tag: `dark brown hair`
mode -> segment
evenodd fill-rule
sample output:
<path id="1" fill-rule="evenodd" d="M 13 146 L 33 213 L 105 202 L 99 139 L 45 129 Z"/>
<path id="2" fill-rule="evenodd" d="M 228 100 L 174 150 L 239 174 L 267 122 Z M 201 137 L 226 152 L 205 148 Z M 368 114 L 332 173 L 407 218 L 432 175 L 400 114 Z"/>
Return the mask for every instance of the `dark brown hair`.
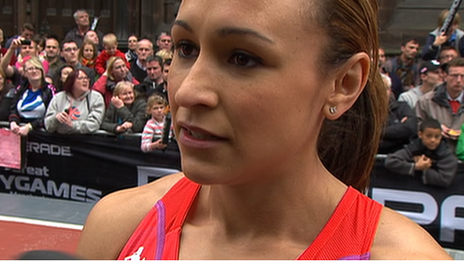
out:
<path id="1" fill-rule="evenodd" d="M 372 62 L 370 68 L 369 78 L 366 86 L 352 108 L 335 121 L 325 120 L 318 141 L 318 152 L 321 159 L 326 168 L 339 179 L 345 183 L 359 190 L 363 191 L 368 187 L 371 170 L 374 165 L 382 130 L 388 114 L 388 101 L 384 86 L 377 66 L 378 60 L 378 30 L 377 19 L 378 5 L 376 0 L 328 0 L 324 1 L 310 1 L 313 3 L 311 15 L 325 31 L 327 45 L 320 58 L 322 75 L 329 75 L 331 71 L 342 65 L 356 53 L 363 52 L 371 56 Z"/>
<path id="2" fill-rule="evenodd" d="M 68 76 L 66 80 L 63 85 L 63 90 L 68 93 L 72 93 L 73 89 L 74 89 L 74 85 L 79 75 L 79 72 L 82 72 L 88 77 L 87 73 L 83 70 L 78 69 L 73 71 L 68 75 Z"/>

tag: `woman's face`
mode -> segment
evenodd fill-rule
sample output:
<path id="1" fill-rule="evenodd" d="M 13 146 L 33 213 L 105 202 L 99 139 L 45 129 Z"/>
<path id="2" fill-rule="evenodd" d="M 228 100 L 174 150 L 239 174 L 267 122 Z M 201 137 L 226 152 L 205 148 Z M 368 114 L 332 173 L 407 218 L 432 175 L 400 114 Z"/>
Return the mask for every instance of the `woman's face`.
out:
<path id="1" fill-rule="evenodd" d="M 127 75 L 128 70 L 124 61 L 120 59 L 117 59 L 113 64 L 112 74 L 116 81 L 120 81 L 124 79 Z"/>
<path id="2" fill-rule="evenodd" d="M 177 139 L 182 153 L 182 166 L 186 175 L 197 182 L 233 184 L 256 178 L 257 173 L 281 173 L 306 163 L 308 158 L 316 158 L 317 137 L 324 117 L 322 110 L 333 84 L 331 79 L 322 77 L 318 70 L 321 66 L 318 58 L 323 49 L 325 37 L 315 22 L 306 21 L 298 15 L 302 0 L 291 0 L 294 4 L 279 0 L 261 1 L 199 0 L 184 0 L 172 30 L 176 49 L 169 76 L 169 96 Z"/>
<path id="3" fill-rule="evenodd" d="M 74 84 L 73 90 L 73 94 L 78 97 L 82 95 L 84 92 L 88 91 L 90 87 L 90 83 L 89 78 L 83 71 L 79 71 L 78 76 Z"/>
<path id="4" fill-rule="evenodd" d="M 74 69 L 70 67 L 66 67 L 61 70 L 61 74 L 60 81 L 64 83 L 69 75 L 73 70 Z"/>
<path id="5" fill-rule="evenodd" d="M 35 66 L 31 63 L 28 60 L 25 64 L 24 71 L 24 75 L 28 78 L 29 82 L 36 81 L 40 81 L 42 78 L 42 73 L 41 69 Z"/>
<path id="6" fill-rule="evenodd" d="M 135 50 L 137 46 L 137 41 L 138 41 L 137 37 L 133 36 L 130 36 L 128 39 L 128 48 L 133 51 L 135 51 Z"/>
<path id="7" fill-rule="evenodd" d="M 83 50 L 83 57 L 88 60 L 91 60 L 93 58 L 94 50 L 92 45 L 88 44 L 86 44 Z"/>
<path id="8" fill-rule="evenodd" d="M 135 98 L 133 88 L 132 86 L 126 86 L 118 95 L 118 97 L 122 100 L 125 105 L 129 105 L 133 103 Z"/>

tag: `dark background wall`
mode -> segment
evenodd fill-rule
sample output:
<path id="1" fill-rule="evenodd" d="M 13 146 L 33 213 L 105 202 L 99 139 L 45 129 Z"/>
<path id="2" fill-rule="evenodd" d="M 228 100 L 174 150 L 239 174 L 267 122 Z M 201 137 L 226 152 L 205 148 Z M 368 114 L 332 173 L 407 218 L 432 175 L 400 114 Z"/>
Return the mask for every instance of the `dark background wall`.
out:
<path id="1" fill-rule="evenodd" d="M 74 21 L 73 14 L 77 9 L 85 9 L 89 11 L 91 23 L 95 17 L 99 17 L 97 29 L 104 33 L 113 32 L 117 35 L 120 40 L 120 44 L 125 45 L 128 36 L 133 33 L 139 36 L 147 36 L 153 39 L 162 31 L 170 30 L 170 26 L 174 19 L 175 11 L 181 0 L 0 0 L 0 28 L 4 30 L 5 39 L 20 32 L 23 23 L 30 22 L 35 26 L 38 33 L 52 33 L 57 35 L 61 41 L 68 31 L 76 26 Z"/>

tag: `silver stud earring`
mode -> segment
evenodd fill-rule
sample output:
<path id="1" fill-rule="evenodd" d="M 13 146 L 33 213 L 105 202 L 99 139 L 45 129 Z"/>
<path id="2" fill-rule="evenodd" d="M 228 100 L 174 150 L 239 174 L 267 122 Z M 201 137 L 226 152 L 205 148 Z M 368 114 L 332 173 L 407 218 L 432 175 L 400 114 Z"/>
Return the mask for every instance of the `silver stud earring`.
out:
<path id="1" fill-rule="evenodd" d="M 331 114 L 335 114 L 337 111 L 337 107 L 335 106 L 331 106 L 329 109 L 329 113 Z"/>

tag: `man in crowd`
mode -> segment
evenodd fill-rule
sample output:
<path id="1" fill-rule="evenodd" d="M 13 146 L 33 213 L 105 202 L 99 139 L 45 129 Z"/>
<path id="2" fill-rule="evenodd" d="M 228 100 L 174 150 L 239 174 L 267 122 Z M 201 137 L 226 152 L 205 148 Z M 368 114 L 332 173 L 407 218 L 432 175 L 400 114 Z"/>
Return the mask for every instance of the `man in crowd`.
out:
<path id="1" fill-rule="evenodd" d="M 406 102 L 410 107 L 412 109 L 414 109 L 416 104 L 420 97 L 432 90 L 439 84 L 442 83 L 439 73 L 440 64 L 436 61 L 432 60 L 433 61 L 425 61 L 420 70 L 420 75 L 422 84 L 408 91 L 403 93 L 399 96 L 398 101 Z"/>
<path id="2" fill-rule="evenodd" d="M 418 62 L 416 58 L 419 48 L 419 42 L 415 39 L 408 39 L 402 43 L 401 48 L 401 54 L 397 57 L 389 60 L 385 62 L 384 67 L 386 71 L 390 74 L 396 73 L 401 80 L 402 86 L 402 90 L 406 91 L 413 88 L 418 85 L 420 80 L 418 72 Z"/>
<path id="3" fill-rule="evenodd" d="M 80 9 L 75 12 L 73 16 L 75 20 L 77 27 L 69 31 L 66 35 L 64 41 L 67 41 L 72 40 L 76 43 L 78 47 L 80 47 L 84 39 L 85 34 L 89 29 L 90 31 L 90 24 L 89 15 L 87 11 L 83 9 Z M 97 31 L 98 36 L 101 40 L 103 36 L 102 32 Z"/>
<path id="4" fill-rule="evenodd" d="M 84 66 L 79 62 L 78 57 L 79 47 L 78 49 L 77 43 L 71 40 L 66 40 L 68 41 L 63 41 L 62 46 L 62 50 L 61 55 L 64 60 L 65 63 L 72 66 L 75 70 L 78 69 L 84 70 L 90 79 L 90 84 L 93 85 L 95 78 L 96 74 L 95 70 L 88 67 Z"/>
<path id="5" fill-rule="evenodd" d="M 33 38 L 35 33 L 35 29 L 33 25 L 30 23 L 24 23 L 22 29 L 21 33 L 13 36 L 8 39 L 5 45 L 5 48 L 9 48 L 13 40 L 18 38 L 21 37 L 22 39 L 26 39 L 32 41 Z M 16 56 L 19 55 L 19 50 L 18 48 L 16 53 L 14 53 Z"/>
<path id="6" fill-rule="evenodd" d="M 172 38 L 168 32 L 161 32 L 161 33 L 158 37 L 156 42 L 157 46 L 157 51 L 162 50 L 172 50 Z"/>
<path id="7" fill-rule="evenodd" d="M 141 82 L 145 81 L 144 80 L 147 76 L 146 67 L 147 69 L 147 58 L 152 55 L 154 54 L 153 45 L 153 43 L 148 39 L 141 39 L 137 44 L 136 52 L 137 54 L 137 59 L 131 62 L 130 65 L 130 71 L 137 81 Z"/>
<path id="8" fill-rule="evenodd" d="M 420 98 L 417 103 L 415 108 L 419 126 L 423 120 L 427 118 L 433 118 L 439 121 L 442 125 L 442 133 L 454 151 L 455 151 L 457 140 L 460 134 L 460 130 L 461 126 L 464 122 L 463 89 L 464 89 L 464 58 L 458 57 L 450 61 L 446 69 L 446 73 L 445 82 L 437 87 L 436 89 L 427 93 Z"/>
<path id="9" fill-rule="evenodd" d="M 163 68 L 163 61 L 161 57 L 157 56 L 149 56 L 147 59 L 147 76 L 144 81 L 134 87 L 140 94 L 146 98 L 150 97 L 154 93 L 162 95 L 166 100 L 167 98 L 166 91 L 164 87 Z"/>
<path id="10" fill-rule="evenodd" d="M 48 75 L 54 75 L 55 71 L 57 70 L 65 64 L 61 59 L 60 55 L 60 51 L 59 42 L 55 37 L 52 36 L 47 38 L 45 46 L 45 58 L 48 62 L 49 66 L 49 70 Z"/>

